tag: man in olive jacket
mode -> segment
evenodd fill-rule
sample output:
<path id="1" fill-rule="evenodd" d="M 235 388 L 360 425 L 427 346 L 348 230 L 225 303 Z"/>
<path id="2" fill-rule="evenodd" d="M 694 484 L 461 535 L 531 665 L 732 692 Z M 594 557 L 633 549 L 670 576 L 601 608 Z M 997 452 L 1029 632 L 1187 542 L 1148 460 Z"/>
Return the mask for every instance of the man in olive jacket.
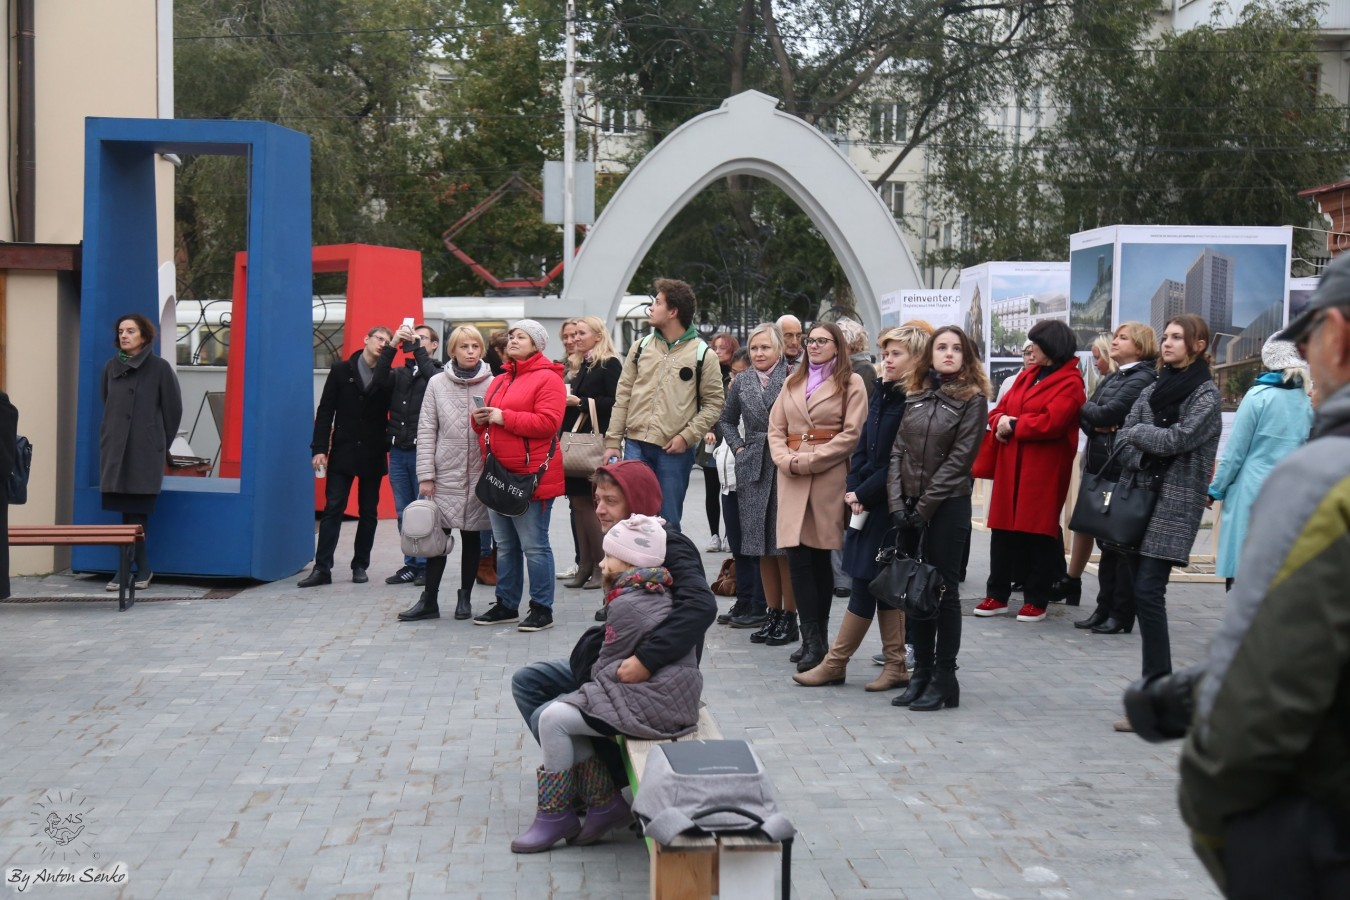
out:
<path id="1" fill-rule="evenodd" d="M 618 461 L 621 443 L 625 460 L 644 460 L 655 473 L 662 491 L 660 514 L 669 528 L 680 532 L 682 512 L 696 449 L 720 417 L 725 398 L 718 357 L 692 326 L 697 304 L 691 288 L 683 281 L 658 279 L 648 321 L 654 330 L 631 347 L 623 367 L 605 441 L 607 461 Z"/>
<path id="2" fill-rule="evenodd" d="M 1307 311 L 1285 333 L 1307 359 L 1321 401 L 1310 442 L 1285 458 L 1270 474 L 1252 510 L 1252 526 L 1225 615 L 1194 693 L 1195 712 L 1181 760 L 1180 806 L 1198 855 L 1227 896 L 1237 898 L 1350 897 L 1350 340 L 1350 254 L 1329 265 Z"/>
<path id="3" fill-rule="evenodd" d="M 387 470 L 386 430 L 390 405 L 391 367 L 392 354 L 381 353 L 393 336 L 389 329 L 379 325 L 368 332 L 363 349 L 334 364 L 327 377 L 316 415 L 311 446 L 312 464 L 316 472 L 325 471 L 326 483 L 325 506 L 320 522 L 314 568 L 297 586 L 306 588 L 329 583 L 343 515 L 353 482 L 358 481 L 358 523 L 351 566 L 353 583 L 365 583 L 378 520 L 379 487 Z"/>

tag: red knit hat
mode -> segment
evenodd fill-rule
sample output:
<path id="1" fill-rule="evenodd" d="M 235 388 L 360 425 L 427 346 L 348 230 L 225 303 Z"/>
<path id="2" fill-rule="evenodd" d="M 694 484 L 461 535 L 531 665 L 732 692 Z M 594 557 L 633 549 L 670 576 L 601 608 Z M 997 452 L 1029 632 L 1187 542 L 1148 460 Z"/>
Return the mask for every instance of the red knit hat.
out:
<path id="1" fill-rule="evenodd" d="M 654 473 L 646 463 L 636 460 L 624 460 L 600 467 L 597 471 L 607 473 L 618 485 L 632 514 L 654 516 L 659 514 L 663 499 L 661 487 Z"/>

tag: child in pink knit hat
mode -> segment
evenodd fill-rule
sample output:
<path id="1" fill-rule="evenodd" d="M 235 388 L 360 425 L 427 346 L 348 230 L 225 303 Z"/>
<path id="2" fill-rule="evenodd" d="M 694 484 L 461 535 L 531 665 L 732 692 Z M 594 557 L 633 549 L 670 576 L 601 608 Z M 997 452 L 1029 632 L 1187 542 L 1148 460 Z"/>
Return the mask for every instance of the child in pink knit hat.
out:
<path id="1" fill-rule="evenodd" d="M 603 628 L 603 642 L 582 688 L 547 705 L 539 715 L 539 738 L 545 761 L 538 771 L 538 809 L 531 827 L 512 842 L 512 852 L 527 853 L 548 850 L 561 839 L 579 846 L 597 842 L 613 829 L 627 825 L 632 819 L 629 807 L 603 763 L 595 756 L 590 739 L 621 734 L 644 739 L 668 739 L 695 730 L 702 682 L 694 650 L 675 664 L 664 666 L 645 681 L 628 683 L 619 680 L 618 669 L 648 633 L 670 613 L 672 603 L 666 588 L 672 583 L 669 572 L 661 565 L 666 555 L 666 535 L 662 518 L 634 514 L 616 523 L 604 537 L 605 558 L 600 564 L 606 590 L 607 621 L 584 635 L 573 652 L 574 667 Z M 584 825 L 575 813 L 572 802 L 578 795 L 588 804 Z"/>

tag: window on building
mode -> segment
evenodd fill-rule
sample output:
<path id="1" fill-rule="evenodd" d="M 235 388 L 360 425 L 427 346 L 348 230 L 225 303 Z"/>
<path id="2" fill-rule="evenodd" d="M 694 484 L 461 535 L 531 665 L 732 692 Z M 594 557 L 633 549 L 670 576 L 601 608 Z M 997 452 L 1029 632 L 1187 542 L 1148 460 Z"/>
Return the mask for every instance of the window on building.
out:
<path id="1" fill-rule="evenodd" d="M 901 182 L 887 182 L 882 186 L 881 195 L 895 219 L 899 220 L 903 219 L 905 211 L 905 184 Z"/>
<path id="2" fill-rule="evenodd" d="M 902 141 L 906 132 L 907 109 L 905 104 L 894 101 L 880 101 L 872 103 L 869 122 L 869 134 L 872 141 L 892 143 Z"/>
<path id="3" fill-rule="evenodd" d="M 616 99 L 611 102 L 598 102 L 600 131 L 605 133 L 616 134 L 630 133 L 636 130 L 635 114 L 623 100 Z"/>

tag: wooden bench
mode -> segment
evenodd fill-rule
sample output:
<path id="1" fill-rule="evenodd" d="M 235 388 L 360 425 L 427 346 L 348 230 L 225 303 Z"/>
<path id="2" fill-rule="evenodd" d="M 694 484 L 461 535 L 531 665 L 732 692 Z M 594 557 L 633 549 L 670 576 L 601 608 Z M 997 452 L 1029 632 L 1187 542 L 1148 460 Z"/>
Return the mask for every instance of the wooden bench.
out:
<path id="1" fill-rule="evenodd" d="M 145 541 L 144 527 L 140 525 L 67 525 L 33 526 L 11 525 L 8 531 L 9 546 L 64 546 L 93 545 L 116 546 L 120 548 L 119 570 L 117 575 L 119 586 L 119 611 L 128 609 L 135 603 L 135 584 L 130 573 L 136 547 Z"/>
<path id="2" fill-rule="evenodd" d="M 774 895 L 774 877 L 782 845 L 762 835 L 746 834 L 681 835 L 668 845 L 662 845 L 647 837 L 650 860 L 650 897 L 654 900 L 704 900 L 715 895 L 736 900 L 770 900 Z M 631 788 L 636 796 L 649 754 L 664 741 L 642 740 L 620 736 L 618 740 L 622 750 Z M 721 740 L 723 735 L 705 706 L 701 706 L 697 730 L 676 740 Z"/>

